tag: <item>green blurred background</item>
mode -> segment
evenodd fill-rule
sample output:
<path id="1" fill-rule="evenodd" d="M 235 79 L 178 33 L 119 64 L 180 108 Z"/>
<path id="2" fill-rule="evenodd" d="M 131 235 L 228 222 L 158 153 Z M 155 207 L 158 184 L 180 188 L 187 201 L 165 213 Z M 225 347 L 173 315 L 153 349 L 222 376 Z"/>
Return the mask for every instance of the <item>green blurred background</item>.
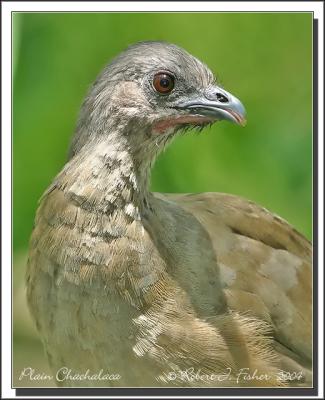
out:
<path id="1" fill-rule="evenodd" d="M 109 13 L 15 13 L 13 17 L 13 127 L 14 171 L 13 190 L 14 200 L 13 223 L 14 275 L 14 384 L 18 386 L 44 386 L 45 382 L 18 381 L 19 371 L 28 365 L 43 371 L 48 371 L 41 347 L 30 321 L 25 302 L 23 280 L 27 249 L 38 199 L 65 163 L 68 147 L 82 100 L 89 86 L 106 63 L 127 46 L 140 40 L 165 40 L 178 44 L 203 61 L 214 71 L 225 88 L 241 99 L 247 109 L 248 123 L 245 129 L 226 122 L 218 123 L 198 136 L 190 134 L 176 139 L 168 150 L 157 161 L 152 174 L 152 190 L 166 192 L 189 192 L 216 191 L 237 194 L 253 200 L 285 218 L 310 239 L 312 230 L 312 36 L 312 15 L 304 13 Z"/>

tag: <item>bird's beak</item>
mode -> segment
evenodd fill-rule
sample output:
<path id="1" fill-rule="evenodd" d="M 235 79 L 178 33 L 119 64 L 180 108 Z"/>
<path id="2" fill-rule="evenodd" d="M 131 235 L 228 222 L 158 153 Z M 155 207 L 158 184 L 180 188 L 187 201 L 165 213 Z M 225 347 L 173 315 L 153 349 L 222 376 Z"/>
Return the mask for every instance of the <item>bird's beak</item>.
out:
<path id="1" fill-rule="evenodd" d="M 227 120 L 233 122 L 242 126 L 246 126 L 246 112 L 244 107 L 240 100 L 238 99 L 230 93 L 216 86 L 211 86 L 206 89 L 202 95 L 197 95 L 176 106 L 178 107 L 176 108 L 188 111 L 190 114 L 210 118 L 213 120 Z"/>

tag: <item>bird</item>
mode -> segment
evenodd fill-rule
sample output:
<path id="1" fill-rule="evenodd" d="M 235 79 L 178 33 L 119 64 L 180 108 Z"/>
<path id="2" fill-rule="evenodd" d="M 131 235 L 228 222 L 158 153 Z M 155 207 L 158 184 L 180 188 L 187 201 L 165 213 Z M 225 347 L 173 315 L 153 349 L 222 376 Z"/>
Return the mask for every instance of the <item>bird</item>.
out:
<path id="1" fill-rule="evenodd" d="M 154 387 L 279 387 L 312 385 L 312 244 L 285 220 L 253 202 L 231 194 L 211 193 L 162 194 L 149 192 L 150 172 L 156 158 L 174 138 L 189 131 L 199 131 L 218 121 L 226 120 L 244 127 L 247 114 L 242 102 L 220 85 L 211 70 L 202 62 L 177 45 L 161 41 L 147 41 L 132 44 L 114 58 L 100 73 L 83 101 L 66 163 L 40 199 L 31 236 L 26 273 L 27 302 L 57 386 Z"/>

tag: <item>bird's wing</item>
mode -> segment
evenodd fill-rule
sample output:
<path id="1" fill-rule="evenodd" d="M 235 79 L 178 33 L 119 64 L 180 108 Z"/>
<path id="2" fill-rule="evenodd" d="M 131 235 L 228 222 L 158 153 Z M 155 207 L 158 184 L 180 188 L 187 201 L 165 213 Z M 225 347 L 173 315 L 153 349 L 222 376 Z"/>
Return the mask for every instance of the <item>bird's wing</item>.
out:
<path id="1" fill-rule="evenodd" d="M 293 361 L 296 357 L 299 364 L 310 363 L 312 348 L 312 292 L 311 243 L 283 219 L 249 201 L 236 196 L 219 193 L 203 193 L 205 194 L 163 195 L 163 197 L 176 203 L 196 217 L 208 233 L 213 244 L 220 270 L 220 276 L 229 307 L 237 311 L 246 312 L 270 322 L 273 328 L 279 352 Z"/>

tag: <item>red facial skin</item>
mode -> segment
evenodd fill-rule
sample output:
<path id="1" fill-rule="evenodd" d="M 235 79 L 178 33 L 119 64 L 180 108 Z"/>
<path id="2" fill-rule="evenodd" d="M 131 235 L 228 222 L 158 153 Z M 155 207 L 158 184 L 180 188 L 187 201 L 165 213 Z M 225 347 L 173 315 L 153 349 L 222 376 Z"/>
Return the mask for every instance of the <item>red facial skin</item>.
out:
<path id="1" fill-rule="evenodd" d="M 161 134 L 165 132 L 171 128 L 173 128 L 178 125 L 187 124 L 199 125 L 209 123 L 214 121 L 214 119 L 206 117 L 200 116 L 191 115 L 187 116 L 182 116 L 169 119 L 165 120 L 158 121 L 153 127 L 153 131 L 157 133 Z"/>

